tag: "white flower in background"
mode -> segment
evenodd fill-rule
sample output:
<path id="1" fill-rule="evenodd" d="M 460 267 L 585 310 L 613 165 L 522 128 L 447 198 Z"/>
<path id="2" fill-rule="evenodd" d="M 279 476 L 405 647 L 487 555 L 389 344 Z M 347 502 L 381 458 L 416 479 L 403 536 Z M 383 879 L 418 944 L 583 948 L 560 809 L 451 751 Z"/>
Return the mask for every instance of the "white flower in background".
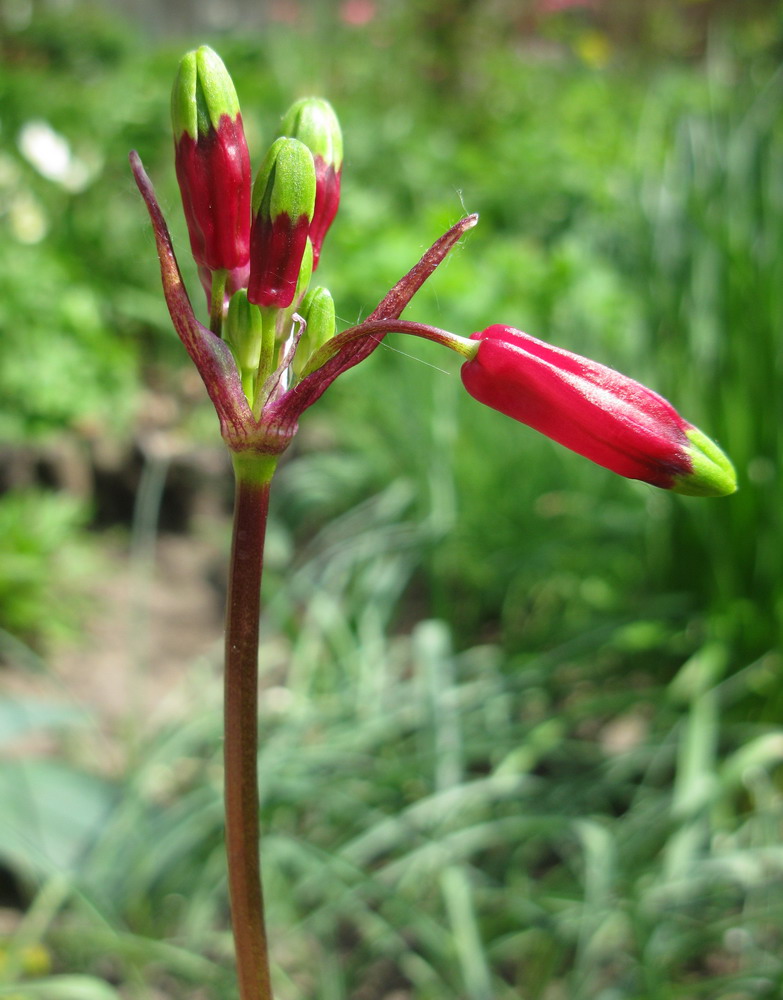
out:
<path id="1" fill-rule="evenodd" d="M 26 160 L 45 178 L 57 183 L 70 192 L 75 193 L 85 189 L 95 172 L 82 160 L 73 154 L 67 140 L 46 122 L 41 120 L 31 120 L 23 125 L 17 140 L 19 149 Z"/>

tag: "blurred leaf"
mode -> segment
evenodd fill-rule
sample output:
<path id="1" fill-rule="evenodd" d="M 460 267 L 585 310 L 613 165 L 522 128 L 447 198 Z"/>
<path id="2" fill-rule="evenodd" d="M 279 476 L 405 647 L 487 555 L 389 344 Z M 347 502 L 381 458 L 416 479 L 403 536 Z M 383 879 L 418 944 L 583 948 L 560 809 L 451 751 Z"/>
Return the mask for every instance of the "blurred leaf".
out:
<path id="1" fill-rule="evenodd" d="M 25 872 L 28 876 L 70 870 L 78 864 L 100 835 L 117 794 L 115 788 L 107 781 L 73 769 L 59 761 L 41 758 L 22 760 L 6 760 L 0 772 L 0 814 L 4 817 L 0 827 L 0 854 L 7 863 Z"/>
<path id="2" fill-rule="evenodd" d="M 85 716 L 83 712 L 71 706 L 29 698 L 0 697 L 0 748 L 26 733 L 67 726 L 84 721 Z"/>
<path id="3" fill-rule="evenodd" d="M 20 984 L 7 986 L 0 985 L 0 996 L 17 997 L 39 997 L 43 1000 L 120 1000 L 120 993 L 104 981 L 89 976 L 73 975 L 59 975 L 40 980 L 27 980 Z"/>

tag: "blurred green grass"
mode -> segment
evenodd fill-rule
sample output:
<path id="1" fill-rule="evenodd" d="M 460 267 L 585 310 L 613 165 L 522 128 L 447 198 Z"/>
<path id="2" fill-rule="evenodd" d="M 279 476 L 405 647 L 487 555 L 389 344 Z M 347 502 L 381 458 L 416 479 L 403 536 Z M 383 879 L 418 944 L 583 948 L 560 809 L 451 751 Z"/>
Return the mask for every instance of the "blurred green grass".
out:
<path id="1" fill-rule="evenodd" d="M 398 6 L 360 31 L 332 22 L 324 5 L 317 31 L 276 27 L 260 38 L 212 38 L 236 78 L 255 162 L 285 107 L 304 92 L 321 91 L 338 107 L 346 135 L 345 196 L 320 269 L 346 325 L 369 309 L 464 207 L 482 221 L 417 298 L 408 315 L 465 333 L 502 321 L 604 361 L 654 386 L 730 452 L 742 489 L 729 501 L 691 501 L 620 480 L 463 397 L 454 364 L 431 346 L 395 339 L 338 382 L 302 423 L 302 437 L 276 483 L 263 644 L 262 767 L 267 890 L 280 998 L 382 996 L 613 1000 L 778 996 L 781 990 L 780 717 L 780 470 L 783 205 L 780 39 L 772 13 L 738 25 L 715 23 L 704 58 L 651 57 L 606 35 L 608 63 L 585 62 L 584 12 L 516 45 L 469 6 L 435 47 L 426 5 Z M 42 13 L 1 41 L 0 429 L 9 446 L 60 435 L 130 437 L 140 411 L 136 386 L 152 380 L 174 391 L 186 362 L 166 319 L 148 225 L 126 169 L 127 149 L 139 149 L 160 193 L 183 258 L 188 247 L 170 162 L 168 88 L 183 42 L 149 43 L 109 18 Z M 0 954 L 0 993 L 36 996 L 231 996 L 221 824 L 219 687 L 213 653 L 193 665 L 186 713 L 176 722 L 129 728 L 126 766 L 108 780 L 99 767 L 101 736 L 91 723 L 41 702 L 4 698 L 0 736 L 10 744 L 23 732 L 49 734 L 61 759 L 10 757 L 2 772 L 0 851 L 29 908 Z M 51 598 L 77 578 L 63 552 L 85 545 L 74 501 L 54 495 L 34 503 L 10 493 L 0 498 L 7 554 L 0 571 L 6 646 L 32 637 L 41 643 L 79 616 Z M 48 179 L 21 154 L 17 138 L 35 120 L 54 128 L 93 174 L 78 191 Z M 55 973 L 40 980 L 24 956 L 42 944 Z M 217 436 L 212 424 L 183 427 L 205 441 Z"/>

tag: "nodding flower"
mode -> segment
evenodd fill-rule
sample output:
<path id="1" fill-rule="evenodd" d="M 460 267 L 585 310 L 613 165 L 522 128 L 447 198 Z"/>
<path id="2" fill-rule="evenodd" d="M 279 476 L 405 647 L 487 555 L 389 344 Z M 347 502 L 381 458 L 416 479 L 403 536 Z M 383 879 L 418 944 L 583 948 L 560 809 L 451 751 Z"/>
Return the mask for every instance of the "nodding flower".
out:
<path id="1" fill-rule="evenodd" d="M 603 365 L 544 342 L 515 329 L 496 324 L 470 337 L 480 342 L 476 354 L 462 366 L 462 382 L 473 398 L 527 425 L 615 473 L 683 494 L 697 496 L 725 496 L 736 491 L 736 476 L 731 463 L 717 445 L 679 415 L 668 401 L 639 383 Z"/>

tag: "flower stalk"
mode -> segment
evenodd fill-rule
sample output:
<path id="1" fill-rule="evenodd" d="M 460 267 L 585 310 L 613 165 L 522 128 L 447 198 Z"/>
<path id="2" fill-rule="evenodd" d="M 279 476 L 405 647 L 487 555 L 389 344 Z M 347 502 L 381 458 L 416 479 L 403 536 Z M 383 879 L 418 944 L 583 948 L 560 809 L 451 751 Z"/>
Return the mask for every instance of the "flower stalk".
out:
<path id="1" fill-rule="evenodd" d="M 272 1000 L 261 876 L 257 758 L 258 744 L 258 691 L 257 668 L 260 602 L 264 542 L 271 481 L 279 458 L 297 430 L 299 416 L 318 399 L 333 380 L 371 354 L 388 331 L 415 332 L 441 342 L 454 334 L 397 319 L 409 301 L 478 218 L 472 215 L 461 220 L 435 242 L 414 267 L 395 284 L 362 325 L 326 341 L 323 362 L 288 388 L 281 387 L 285 367 L 292 364 L 295 352 L 275 365 L 278 309 L 253 305 L 244 291 L 233 291 L 225 322 L 218 304 L 211 310 L 214 324 L 222 335 L 198 322 L 183 282 L 167 226 L 150 181 L 136 152 L 130 153 L 133 174 L 149 213 L 159 258 L 163 290 L 173 325 L 201 376 L 220 421 L 221 434 L 232 456 L 235 476 L 235 501 L 226 621 L 225 670 L 225 777 L 226 837 L 229 888 L 241 1000 Z M 314 321 L 314 334 L 329 323 L 323 317 Z M 318 288 L 316 298 L 323 300 L 325 291 Z M 211 299 L 220 304 L 220 292 Z"/>
<path id="2" fill-rule="evenodd" d="M 228 275 L 228 271 L 223 269 L 212 272 L 211 283 L 210 316 L 210 331 L 217 336 L 221 336 L 224 314 L 224 304 Z"/>
<path id="3" fill-rule="evenodd" d="M 226 840 L 229 890 L 240 994 L 242 1000 L 272 1000 L 271 984 L 261 878 L 258 773 L 258 652 L 260 593 L 270 486 L 277 460 L 239 454 L 232 455 L 235 474 L 235 496 L 226 619 L 224 693 L 224 757 Z"/>

